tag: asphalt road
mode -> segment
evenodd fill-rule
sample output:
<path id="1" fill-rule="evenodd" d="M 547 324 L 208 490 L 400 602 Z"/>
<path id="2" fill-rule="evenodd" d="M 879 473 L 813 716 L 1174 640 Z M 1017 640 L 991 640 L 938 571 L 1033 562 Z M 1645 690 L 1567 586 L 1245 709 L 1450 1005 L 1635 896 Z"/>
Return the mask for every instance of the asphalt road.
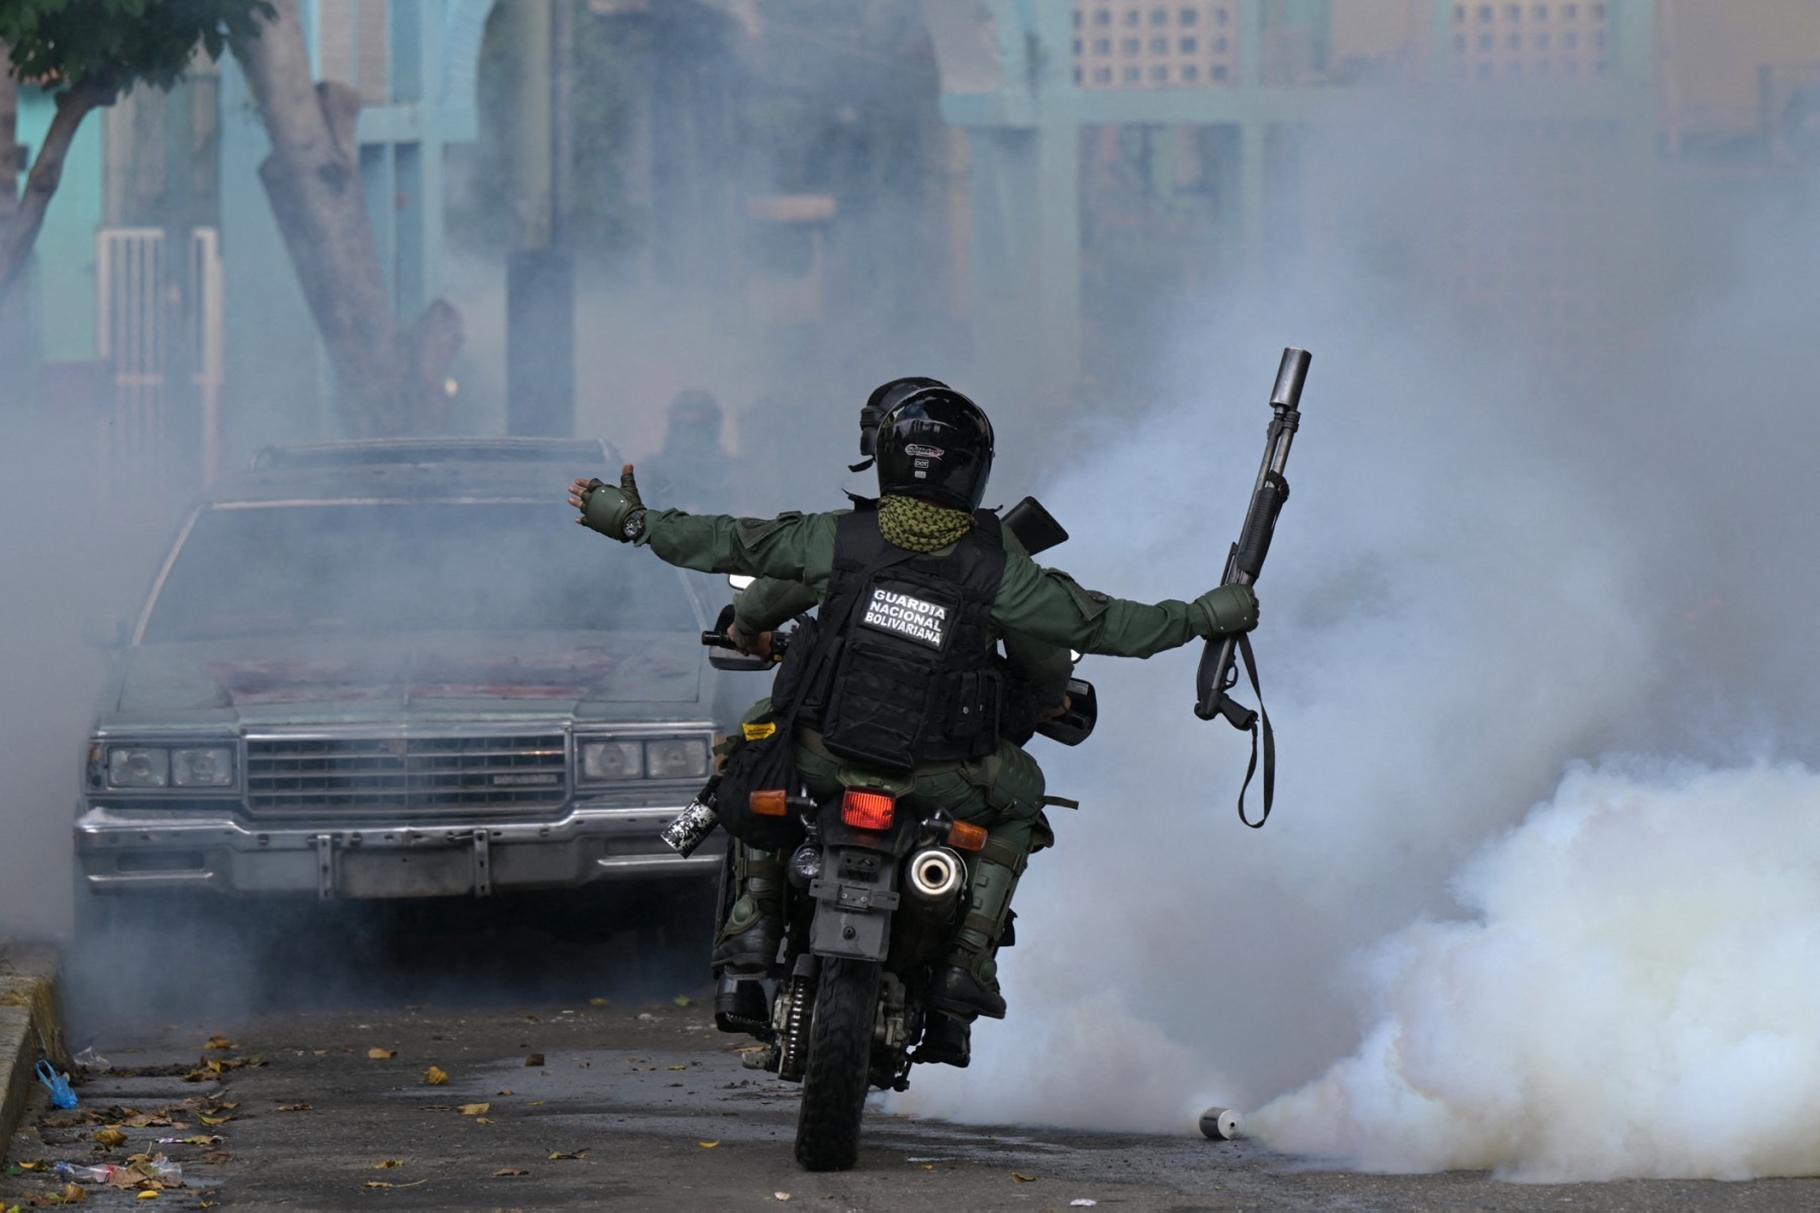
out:
<path id="1" fill-rule="evenodd" d="M 76 1113 L 53 1112 L 41 1101 L 8 1149 L 0 1209 L 62 1192 L 65 1184 L 21 1162 L 123 1162 L 133 1154 L 158 1150 L 182 1164 L 184 1185 L 142 1200 L 135 1191 L 88 1185 L 86 1208 L 523 1209 L 565 1208 L 898 1210 L 1098 1207 L 1140 1210 L 1235 1209 L 1802 1209 L 1820 1208 L 1820 1180 L 1514 1185 L 1479 1174 L 1380 1176 L 1353 1174 L 1269 1152 L 1256 1143 L 1091 1134 L 1026 1127 L 966 1126 L 869 1112 L 859 1168 L 846 1174 L 805 1174 L 791 1162 L 795 1089 L 742 1066 L 744 1039 L 715 1032 L 705 1004 L 674 1001 L 678 972 L 634 938 L 567 944 L 529 929 L 431 931 L 396 923 L 348 936 L 325 962 L 320 938 L 278 937 L 256 958 L 195 946 L 164 953 L 136 997 L 102 1015 L 74 1007 L 73 1046 L 93 1045 L 113 1067 L 87 1076 Z M 447 1081 L 425 1081 L 432 1065 Z"/>

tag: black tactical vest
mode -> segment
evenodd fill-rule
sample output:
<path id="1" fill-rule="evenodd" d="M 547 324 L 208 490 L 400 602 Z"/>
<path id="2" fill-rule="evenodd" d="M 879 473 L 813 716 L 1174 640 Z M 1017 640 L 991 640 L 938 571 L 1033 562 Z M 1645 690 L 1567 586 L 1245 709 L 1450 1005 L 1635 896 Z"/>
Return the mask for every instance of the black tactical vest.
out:
<path id="1" fill-rule="evenodd" d="M 977 511 L 976 524 L 945 556 L 907 554 L 887 543 L 880 533 L 875 504 L 857 500 L 854 512 L 839 521 L 831 577 L 823 604 L 853 603 L 841 619 L 818 618 L 818 629 L 839 628 L 829 643 L 822 677 L 810 675 L 803 702 L 803 722 L 820 729 L 827 750 L 840 757 L 897 772 L 908 772 L 926 763 L 983 757 L 997 750 L 1004 679 L 995 662 L 989 621 L 1006 560 L 998 517 L 989 511 Z"/>

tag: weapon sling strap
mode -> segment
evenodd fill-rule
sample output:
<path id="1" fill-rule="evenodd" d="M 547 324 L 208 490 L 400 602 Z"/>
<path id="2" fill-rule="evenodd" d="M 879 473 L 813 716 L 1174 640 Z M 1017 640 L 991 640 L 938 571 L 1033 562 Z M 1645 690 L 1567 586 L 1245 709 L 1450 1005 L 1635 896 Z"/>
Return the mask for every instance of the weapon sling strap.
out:
<path id="1" fill-rule="evenodd" d="M 1242 633 L 1237 637 L 1237 650 L 1257 700 L 1258 709 L 1249 729 L 1252 747 L 1246 774 L 1238 799 L 1238 814 L 1243 824 L 1254 829 L 1261 828 L 1267 820 L 1273 803 L 1275 762 L 1274 735 L 1263 701 L 1253 653 L 1248 634 Z M 1259 765 L 1260 733 L 1262 744 L 1262 814 L 1255 822 L 1249 819 L 1245 806 L 1245 794 Z"/>

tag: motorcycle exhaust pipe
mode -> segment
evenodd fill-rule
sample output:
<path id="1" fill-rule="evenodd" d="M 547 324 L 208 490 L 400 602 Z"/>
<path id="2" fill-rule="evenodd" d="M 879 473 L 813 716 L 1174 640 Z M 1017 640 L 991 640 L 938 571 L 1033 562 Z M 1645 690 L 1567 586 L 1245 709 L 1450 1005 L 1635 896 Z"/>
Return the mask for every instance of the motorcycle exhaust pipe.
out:
<path id="1" fill-rule="evenodd" d="M 944 847 L 930 847 L 912 855 L 907 865 L 908 877 L 906 891 L 920 900 L 931 903 L 945 903 L 955 898 L 966 880 L 966 867 L 957 853 Z"/>

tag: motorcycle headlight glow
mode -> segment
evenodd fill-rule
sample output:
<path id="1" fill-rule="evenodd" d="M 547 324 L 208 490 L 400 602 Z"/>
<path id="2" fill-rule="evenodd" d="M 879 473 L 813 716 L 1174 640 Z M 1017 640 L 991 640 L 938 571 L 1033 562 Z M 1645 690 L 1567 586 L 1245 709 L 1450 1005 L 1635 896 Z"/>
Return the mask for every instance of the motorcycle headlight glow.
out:
<path id="1" fill-rule="evenodd" d="M 603 740 L 582 742 L 579 747 L 581 775 L 585 781 L 615 781 L 641 778 L 644 773 L 644 744 L 638 741 Z"/>
<path id="2" fill-rule="evenodd" d="M 645 746 L 646 770 L 650 778 L 685 778 L 698 779 L 706 776 L 709 762 L 709 752 L 706 740 L 699 738 L 676 738 L 647 742 Z"/>
<path id="3" fill-rule="evenodd" d="M 106 761 L 108 786 L 114 788 L 162 788 L 169 785 L 170 770 L 169 751 L 160 747 L 141 747 L 117 746 L 108 748 Z"/>
<path id="4" fill-rule="evenodd" d="M 233 749 L 226 747 L 174 749 L 171 753 L 171 783 L 177 787 L 228 787 L 234 784 Z"/>

